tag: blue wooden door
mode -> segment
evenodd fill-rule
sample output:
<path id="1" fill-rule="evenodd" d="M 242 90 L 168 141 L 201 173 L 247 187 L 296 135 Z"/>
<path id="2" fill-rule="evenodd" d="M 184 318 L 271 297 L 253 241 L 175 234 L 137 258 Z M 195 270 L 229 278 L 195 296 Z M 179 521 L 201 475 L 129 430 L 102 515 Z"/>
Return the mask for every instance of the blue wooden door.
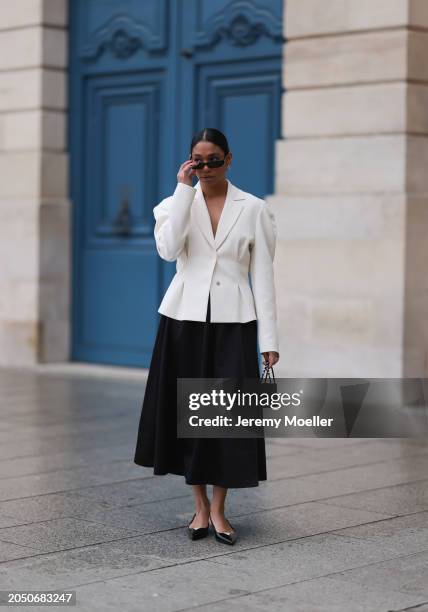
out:
<path id="1" fill-rule="evenodd" d="M 72 310 L 73 338 L 72 360 L 148 367 L 158 323 L 157 308 L 175 270 L 175 264 L 164 262 L 157 254 L 153 236 L 153 206 L 174 191 L 178 167 L 187 157 L 191 135 L 203 127 L 216 127 L 226 133 L 233 156 L 230 180 L 244 189 L 262 197 L 273 192 L 275 140 L 280 137 L 282 29 L 282 0 L 257 2 L 221 0 L 73 0 L 70 5 L 70 78 L 69 110 L 70 194 L 73 204 L 73 291 Z"/>

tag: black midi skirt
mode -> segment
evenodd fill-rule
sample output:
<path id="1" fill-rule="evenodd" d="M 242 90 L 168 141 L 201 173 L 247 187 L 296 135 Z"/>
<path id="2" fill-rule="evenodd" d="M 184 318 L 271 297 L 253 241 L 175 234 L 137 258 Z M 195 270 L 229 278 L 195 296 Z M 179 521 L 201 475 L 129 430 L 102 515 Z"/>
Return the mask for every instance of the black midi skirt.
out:
<path id="1" fill-rule="evenodd" d="M 141 412 L 134 461 L 138 466 L 153 467 L 155 475 L 175 474 L 184 476 L 187 485 L 210 484 L 228 488 L 254 487 L 267 478 L 265 446 L 265 438 L 177 438 L 177 378 L 184 377 L 194 378 L 231 377 L 260 378 L 257 347 L 257 319 L 242 324 L 238 322 L 214 323 L 210 321 L 210 301 L 209 297 L 206 322 L 173 319 L 161 314 L 150 365 Z"/>

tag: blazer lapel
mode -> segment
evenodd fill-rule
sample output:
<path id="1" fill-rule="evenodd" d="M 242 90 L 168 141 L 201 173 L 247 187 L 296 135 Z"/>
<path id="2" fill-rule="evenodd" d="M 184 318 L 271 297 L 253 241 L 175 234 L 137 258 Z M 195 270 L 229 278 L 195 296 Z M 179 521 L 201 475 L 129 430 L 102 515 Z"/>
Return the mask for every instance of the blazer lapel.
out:
<path id="1" fill-rule="evenodd" d="M 215 237 L 214 237 L 209 213 L 199 181 L 195 186 L 196 190 L 195 199 L 194 198 L 196 220 L 203 234 L 211 246 L 217 250 L 224 241 L 244 208 L 242 203 L 245 199 L 244 193 L 227 179 L 228 184 L 228 189 L 224 205 L 217 228 Z"/>

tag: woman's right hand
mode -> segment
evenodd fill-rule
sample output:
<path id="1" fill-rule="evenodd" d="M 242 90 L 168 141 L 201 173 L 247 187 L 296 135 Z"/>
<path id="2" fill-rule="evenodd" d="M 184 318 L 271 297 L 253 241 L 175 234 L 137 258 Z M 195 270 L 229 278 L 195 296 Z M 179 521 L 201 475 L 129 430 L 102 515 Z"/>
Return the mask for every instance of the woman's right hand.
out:
<path id="1" fill-rule="evenodd" d="M 180 167 L 179 171 L 177 175 L 177 181 L 188 185 L 192 187 L 192 178 L 197 172 L 191 168 L 195 164 L 194 160 L 189 159 L 184 162 Z"/>

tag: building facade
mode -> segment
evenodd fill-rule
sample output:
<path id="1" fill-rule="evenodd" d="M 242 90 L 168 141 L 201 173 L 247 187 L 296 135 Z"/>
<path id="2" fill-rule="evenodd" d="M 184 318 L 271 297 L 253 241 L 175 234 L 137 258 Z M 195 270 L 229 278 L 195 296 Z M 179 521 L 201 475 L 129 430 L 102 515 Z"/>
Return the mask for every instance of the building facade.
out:
<path id="1" fill-rule="evenodd" d="M 281 355 L 276 371 L 279 376 L 423 376 L 427 370 L 427 243 L 428 79 L 428 7 L 424 0 L 350 0 L 224 1 L 116 2 L 49 0 L 20 0 L 0 7 L 0 185 L 2 270 L 0 276 L 0 364 L 6 366 L 75 361 L 147 366 L 156 327 L 156 308 L 173 272 L 171 267 L 160 262 L 153 245 L 151 211 L 157 200 L 172 192 L 177 167 L 187 156 L 189 135 L 200 126 L 213 124 L 230 136 L 234 156 L 232 182 L 271 201 L 279 227 L 275 264 Z"/>

